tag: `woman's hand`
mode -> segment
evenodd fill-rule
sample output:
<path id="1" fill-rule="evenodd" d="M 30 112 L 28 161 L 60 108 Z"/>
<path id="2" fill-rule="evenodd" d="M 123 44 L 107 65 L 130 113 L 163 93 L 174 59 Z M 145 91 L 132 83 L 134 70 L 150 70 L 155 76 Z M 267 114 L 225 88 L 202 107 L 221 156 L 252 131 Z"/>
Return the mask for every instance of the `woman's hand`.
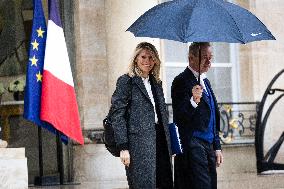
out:
<path id="1" fill-rule="evenodd" d="M 130 155 L 128 150 L 121 150 L 120 153 L 120 157 L 121 161 L 124 165 L 128 167 L 130 163 Z"/>

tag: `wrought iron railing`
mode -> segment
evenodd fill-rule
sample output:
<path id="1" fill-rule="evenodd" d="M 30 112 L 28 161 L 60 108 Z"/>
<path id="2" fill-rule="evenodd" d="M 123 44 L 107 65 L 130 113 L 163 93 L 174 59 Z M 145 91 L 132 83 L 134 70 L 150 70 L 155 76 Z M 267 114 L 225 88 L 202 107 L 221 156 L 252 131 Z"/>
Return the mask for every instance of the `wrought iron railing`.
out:
<path id="1" fill-rule="evenodd" d="M 269 84 L 263 96 L 258 109 L 255 136 L 256 160 L 257 158 L 257 172 L 260 173 L 270 170 L 284 170 L 284 163 L 280 163 L 274 161 L 284 140 L 284 130 L 282 127 L 282 133 L 280 133 L 280 137 L 278 139 L 270 149 L 265 153 L 264 146 L 264 135 L 267 126 L 269 130 L 275 125 L 267 125 L 267 123 L 272 111 L 284 96 L 284 89 L 277 88 L 273 88 L 274 83 L 279 79 L 282 74 L 284 74 L 284 69 L 277 73 L 274 77 Z M 282 116 L 282 119 L 276 121 L 283 122 L 284 120 Z M 279 114 L 284 115 L 283 112 L 278 112 Z M 269 108 L 264 108 L 265 104 Z M 266 100 L 269 98 L 270 96 L 270 100 Z"/>
<path id="2" fill-rule="evenodd" d="M 255 132 L 255 126 L 257 117 L 257 113 L 259 102 L 222 102 L 218 104 L 220 112 L 220 127 L 221 131 L 219 135 L 223 144 L 254 144 Z M 173 120 L 173 113 L 171 104 L 167 104 L 169 115 L 170 122 L 174 121 Z"/>
<path id="3" fill-rule="evenodd" d="M 223 143 L 226 144 L 254 144 L 255 130 L 256 121 L 257 117 L 257 113 L 259 102 L 223 102 L 219 104 L 220 116 L 220 127 L 221 131 L 219 135 Z"/>

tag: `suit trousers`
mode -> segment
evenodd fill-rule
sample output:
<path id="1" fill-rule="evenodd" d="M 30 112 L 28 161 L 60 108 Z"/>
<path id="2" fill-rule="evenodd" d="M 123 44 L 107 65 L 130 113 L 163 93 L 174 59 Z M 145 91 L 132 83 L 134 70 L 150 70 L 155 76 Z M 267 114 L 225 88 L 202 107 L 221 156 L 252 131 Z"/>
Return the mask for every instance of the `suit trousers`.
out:
<path id="1" fill-rule="evenodd" d="M 194 137 L 191 138 L 189 146 L 189 150 L 183 154 L 175 157 L 175 189 L 217 189 L 217 182 L 216 161 L 216 155 L 214 150 L 213 145 L 201 139 Z"/>

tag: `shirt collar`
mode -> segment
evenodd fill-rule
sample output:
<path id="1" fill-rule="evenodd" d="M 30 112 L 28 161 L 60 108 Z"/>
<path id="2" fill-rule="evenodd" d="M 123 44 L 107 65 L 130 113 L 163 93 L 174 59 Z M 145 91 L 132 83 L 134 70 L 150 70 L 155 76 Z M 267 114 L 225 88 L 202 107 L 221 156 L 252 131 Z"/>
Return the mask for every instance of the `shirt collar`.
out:
<path id="1" fill-rule="evenodd" d="M 198 79 L 199 73 L 194 70 L 193 69 L 193 68 L 188 65 L 188 67 L 192 72 L 198 81 Z M 206 78 L 207 78 L 206 73 L 202 73 L 200 76 L 201 81 L 202 80 Z"/>
<path id="2" fill-rule="evenodd" d="M 146 78 L 145 78 L 141 76 L 143 82 L 149 82 L 149 76 Z"/>

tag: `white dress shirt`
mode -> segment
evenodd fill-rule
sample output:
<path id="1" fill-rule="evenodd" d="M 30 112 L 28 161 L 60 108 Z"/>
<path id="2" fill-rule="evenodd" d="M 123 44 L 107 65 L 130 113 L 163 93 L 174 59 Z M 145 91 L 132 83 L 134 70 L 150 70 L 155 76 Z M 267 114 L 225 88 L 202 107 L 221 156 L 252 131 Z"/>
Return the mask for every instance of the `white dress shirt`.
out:
<path id="1" fill-rule="evenodd" d="M 206 85 L 205 87 L 204 79 L 207 78 L 205 73 L 202 73 L 200 76 L 200 84 L 203 88 L 203 91 L 204 89 L 207 93 Z M 188 67 L 192 72 L 197 80 L 198 82 L 198 79 L 199 73 L 194 70 L 189 66 Z M 190 100 L 191 103 L 194 108 L 195 108 L 199 105 L 198 104 L 194 102 L 193 97 L 193 95 Z"/>
<path id="2" fill-rule="evenodd" d="M 158 123 L 158 118 L 157 116 L 155 103 L 153 95 L 151 88 L 151 85 L 149 80 L 149 76 L 146 78 L 141 77 L 145 87 L 150 98 L 153 106 L 154 107 L 155 119 L 155 123 Z"/>

